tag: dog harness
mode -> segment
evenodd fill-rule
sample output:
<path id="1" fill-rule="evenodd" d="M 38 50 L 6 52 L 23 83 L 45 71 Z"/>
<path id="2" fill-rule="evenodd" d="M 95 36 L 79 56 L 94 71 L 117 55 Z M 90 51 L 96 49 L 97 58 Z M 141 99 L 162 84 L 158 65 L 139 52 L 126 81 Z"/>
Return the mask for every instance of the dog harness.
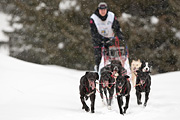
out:
<path id="1" fill-rule="evenodd" d="M 136 84 L 135 87 L 138 86 L 140 86 L 141 89 L 145 89 L 145 88 L 147 84 L 145 81 L 146 80 L 141 80 L 141 78 L 139 84 Z M 142 81 L 144 82 L 141 82 Z"/>
<path id="2" fill-rule="evenodd" d="M 122 91 L 123 88 L 120 89 L 119 87 L 119 92 L 115 94 L 118 96 L 122 96 L 121 95 L 127 96 L 129 94 L 125 94 L 126 90 L 126 86 L 124 89 L 124 91 Z"/>

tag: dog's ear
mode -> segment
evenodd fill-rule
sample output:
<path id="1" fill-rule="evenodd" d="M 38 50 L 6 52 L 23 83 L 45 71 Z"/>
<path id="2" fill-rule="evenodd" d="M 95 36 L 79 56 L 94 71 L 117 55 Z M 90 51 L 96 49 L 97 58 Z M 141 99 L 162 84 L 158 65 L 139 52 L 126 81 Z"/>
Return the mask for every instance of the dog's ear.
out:
<path id="1" fill-rule="evenodd" d="M 143 64 L 145 64 L 145 61 L 143 60 L 140 62 Z"/>
<path id="2" fill-rule="evenodd" d="M 89 72 L 86 72 L 85 75 L 86 77 Z"/>
<path id="3" fill-rule="evenodd" d="M 151 68 L 153 65 L 153 61 L 150 61 L 149 64 Z"/>
<path id="4" fill-rule="evenodd" d="M 130 78 L 128 75 L 123 76 L 127 79 Z"/>
<path id="5" fill-rule="evenodd" d="M 140 72 L 140 70 L 136 70 L 137 74 L 141 73 Z"/>
<path id="6" fill-rule="evenodd" d="M 121 66 L 122 66 L 122 64 L 120 60 L 118 64 Z"/>
<path id="7" fill-rule="evenodd" d="M 99 80 L 99 76 L 97 72 L 95 73 L 96 75 L 96 80 Z"/>
<path id="8" fill-rule="evenodd" d="M 109 77 L 111 80 L 112 76 L 112 72 L 110 71 L 108 71 Z"/>

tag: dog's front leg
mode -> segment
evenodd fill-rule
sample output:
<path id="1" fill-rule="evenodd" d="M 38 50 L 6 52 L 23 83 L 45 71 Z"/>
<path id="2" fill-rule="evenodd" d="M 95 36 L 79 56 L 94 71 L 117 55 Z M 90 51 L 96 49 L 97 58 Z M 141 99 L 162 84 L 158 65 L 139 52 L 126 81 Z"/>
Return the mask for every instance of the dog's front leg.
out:
<path id="1" fill-rule="evenodd" d="M 109 91 L 109 96 L 108 109 L 111 109 L 111 105 L 113 97 L 114 91 L 114 86 L 110 88 Z"/>
<path id="2" fill-rule="evenodd" d="M 106 99 L 107 104 L 108 104 L 108 100 L 107 93 L 107 88 L 104 88 L 104 92 Z"/>
<path id="3" fill-rule="evenodd" d="M 127 108 L 128 110 L 130 96 L 131 95 L 127 95 L 126 98 L 126 104 L 124 108 L 124 113 L 126 113 Z"/>
<path id="4" fill-rule="evenodd" d="M 123 114 L 122 105 L 123 105 L 123 101 L 122 96 L 117 96 L 118 106 L 119 106 L 120 114 L 124 115 Z"/>
<path id="5" fill-rule="evenodd" d="M 91 113 L 94 113 L 95 100 L 96 95 L 94 94 L 96 93 L 92 94 L 90 97 L 91 103 Z"/>
<path id="6" fill-rule="evenodd" d="M 133 86 L 135 86 L 136 82 L 136 78 L 135 73 L 132 73 L 132 80 L 131 78 Z"/>
<path id="7" fill-rule="evenodd" d="M 148 105 L 147 104 L 147 102 L 149 98 L 149 92 L 145 92 L 145 101 L 144 106 Z"/>
<path id="8" fill-rule="evenodd" d="M 141 99 L 141 92 L 140 92 L 136 90 L 137 102 L 138 105 L 141 105 L 142 104 Z"/>
<path id="9" fill-rule="evenodd" d="M 102 85 L 99 85 L 100 96 L 102 100 L 103 104 L 104 103 L 103 96 L 104 98 L 103 93 L 103 89 Z"/>
<path id="10" fill-rule="evenodd" d="M 85 102 L 84 97 L 85 96 L 80 96 L 81 101 L 83 106 L 82 109 L 85 109 L 85 111 L 89 112 L 89 108 Z"/>

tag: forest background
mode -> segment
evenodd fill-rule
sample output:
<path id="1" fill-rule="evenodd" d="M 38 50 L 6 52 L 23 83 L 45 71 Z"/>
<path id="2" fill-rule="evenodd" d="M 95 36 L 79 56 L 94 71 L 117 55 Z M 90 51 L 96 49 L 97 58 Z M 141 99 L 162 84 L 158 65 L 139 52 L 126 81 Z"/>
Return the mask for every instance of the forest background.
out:
<path id="1" fill-rule="evenodd" d="M 10 56 L 27 61 L 40 64 L 50 64 L 57 65 L 80 70 L 93 70 L 94 64 L 94 52 L 91 38 L 89 22 L 90 17 L 97 8 L 98 5 L 102 0 L 0 0 L 0 11 L 5 13 L 11 15 L 10 24 L 14 29 L 13 31 L 3 31 L 9 38 L 8 42 L 10 51 Z M 134 59 L 139 59 L 153 62 L 153 74 L 162 73 L 173 71 L 180 71 L 180 0 L 103 0 L 103 1 L 107 3 L 110 11 L 114 12 L 120 23 L 120 25 L 128 45 L 129 51 L 129 58 L 130 62 Z"/>

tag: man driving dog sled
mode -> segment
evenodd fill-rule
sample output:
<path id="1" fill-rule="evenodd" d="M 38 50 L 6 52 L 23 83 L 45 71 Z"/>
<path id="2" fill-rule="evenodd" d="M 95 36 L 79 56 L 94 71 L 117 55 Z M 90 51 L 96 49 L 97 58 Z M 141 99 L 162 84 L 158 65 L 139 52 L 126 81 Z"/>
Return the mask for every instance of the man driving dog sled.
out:
<path id="1" fill-rule="evenodd" d="M 116 35 L 120 40 L 124 41 L 122 33 L 120 29 L 120 25 L 113 12 L 109 11 L 108 8 L 107 4 L 104 2 L 100 2 L 102 3 L 99 3 L 98 7 L 95 12 L 91 15 L 90 19 L 90 23 L 91 33 L 94 49 L 95 59 L 95 69 L 98 73 L 99 69 L 99 65 L 101 61 L 102 56 L 101 55 L 101 47 L 103 47 L 103 45 L 108 52 L 109 50 L 109 46 L 112 46 L 112 37 L 113 39 Z"/>

